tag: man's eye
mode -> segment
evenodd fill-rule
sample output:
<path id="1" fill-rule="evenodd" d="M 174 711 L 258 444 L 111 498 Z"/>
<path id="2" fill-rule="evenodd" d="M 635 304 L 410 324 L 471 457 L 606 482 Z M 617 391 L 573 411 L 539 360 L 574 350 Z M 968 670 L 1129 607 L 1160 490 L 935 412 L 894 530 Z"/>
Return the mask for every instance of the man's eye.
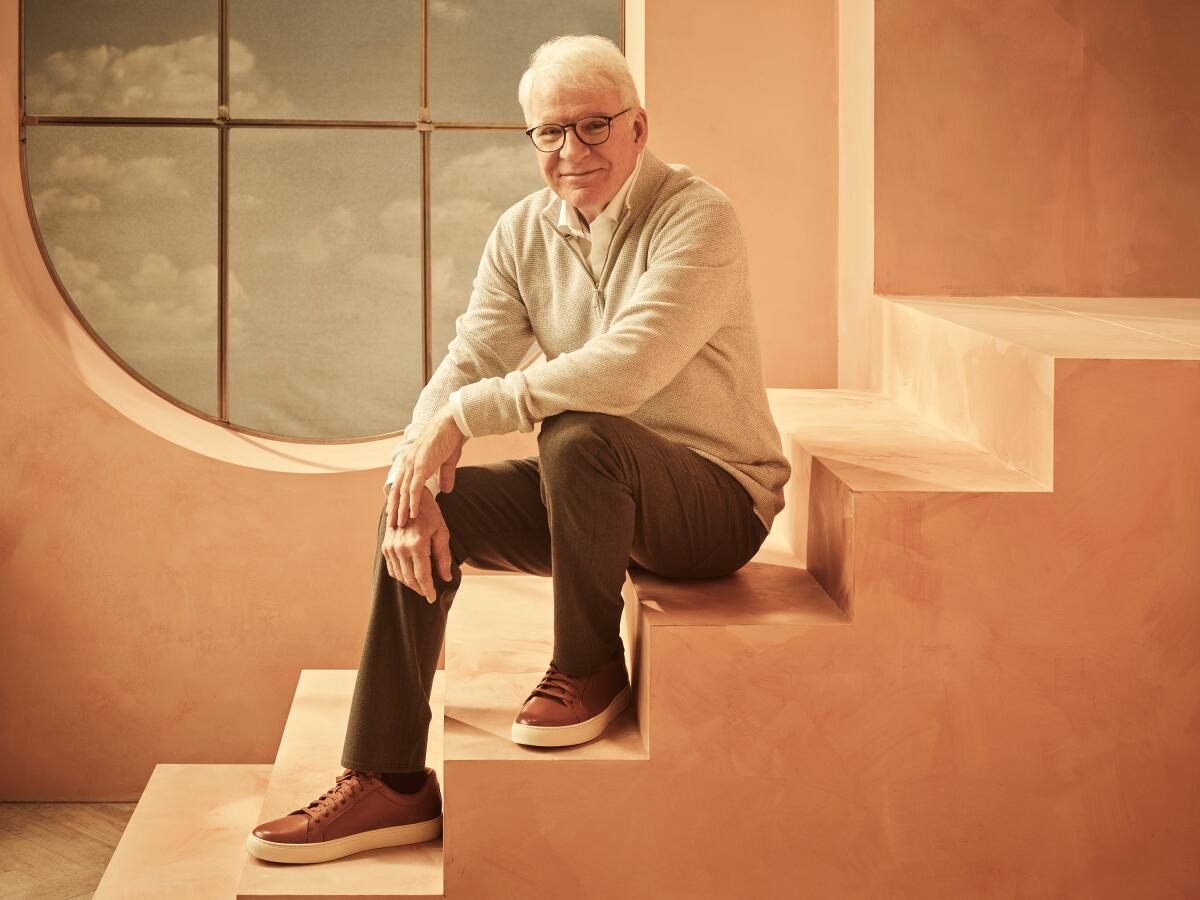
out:
<path id="1" fill-rule="evenodd" d="M 562 130 L 557 127 L 544 127 L 536 132 L 537 136 L 543 138 L 556 138 L 560 135 Z"/>
<path id="2" fill-rule="evenodd" d="M 584 124 L 585 130 L 590 133 L 597 134 L 602 132 L 607 127 L 607 123 L 602 120 L 597 121 L 592 121 Z"/>

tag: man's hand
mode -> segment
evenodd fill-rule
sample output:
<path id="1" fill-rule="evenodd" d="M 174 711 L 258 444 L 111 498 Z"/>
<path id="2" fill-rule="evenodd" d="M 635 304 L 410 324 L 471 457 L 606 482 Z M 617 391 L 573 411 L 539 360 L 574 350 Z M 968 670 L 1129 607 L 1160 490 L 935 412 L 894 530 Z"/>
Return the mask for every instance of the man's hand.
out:
<path id="1" fill-rule="evenodd" d="M 421 484 L 420 491 L 428 495 L 428 499 L 421 504 L 419 514 L 400 528 L 395 527 L 397 508 L 400 503 L 398 481 L 391 485 L 386 514 L 385 534 L 381 547 L 386 562 L 389 575 L 425 597 L 430 604 L 436 602 L 436 587 L 432 579 L 431 552 L 444 582 L 451 579 L 451 555 L 449 547 L 449 532 L 436 499 L 425 485 Z"/>
<path id="2" fill-rule="evenodd" d="M 455 422 L 450 405 L 446 404 L 425 426 L 416 440 L 408 447 L 395 481 L 402 495 L 397 517 L 389 518 L 389 526 L 404 527 L 409 520 L 418 518 L 424 495 L 432 493 L 424 489 L 424 482 L 435 473 L 439 474 L 439 488 L 447 493 L 453 489 L 455 472 L 464 442 L 464 435 Z"/>

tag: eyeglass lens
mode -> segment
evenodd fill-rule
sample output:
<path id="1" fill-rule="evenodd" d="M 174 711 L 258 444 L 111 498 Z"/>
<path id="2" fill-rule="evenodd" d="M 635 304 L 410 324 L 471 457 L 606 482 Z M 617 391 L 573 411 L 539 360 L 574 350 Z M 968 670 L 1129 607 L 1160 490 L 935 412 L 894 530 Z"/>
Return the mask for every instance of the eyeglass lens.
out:
<path id="1" fill-rule="evenodd" d="M 597 144 L 606 140 L 609 130 L 609 123 L 604 117 L 589 117 L 578 122 L 575 127 L 577 136 L 587 144 Z M 558 149 L 565 139 L 565 129 L 558 125 L 543 125 L 531 132 L 533 140 L 539 149 L 547 151 Z"/>

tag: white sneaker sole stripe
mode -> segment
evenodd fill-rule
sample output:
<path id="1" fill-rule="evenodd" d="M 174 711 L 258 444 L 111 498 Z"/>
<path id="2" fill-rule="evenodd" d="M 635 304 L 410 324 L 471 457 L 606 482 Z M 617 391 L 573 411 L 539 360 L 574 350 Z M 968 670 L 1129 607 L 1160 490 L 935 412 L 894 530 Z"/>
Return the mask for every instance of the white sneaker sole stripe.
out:
<path id="1" fill-rule="evenodd" d="M 545 747 L 569 746 L 585 742 L 599 736 L 614 719 L 628 706 L 631 695 L 631 686 L 626 686 L 619 692 L 605 709 L 591 718 L 573 725 L 561 726 L 539 726 L 513 722 L 511 736 L 514 743 Z"/>
<path id="2" fill-rule="evenodd" d="M 442 834 L 442 815 L 437 818 L 421 822 L 371 830 L 336 839 L 304 844 L 283 843 L 264 840 L 251 833 L 247 837 L 246 848 L 253 856 L 266 861 L 289 863 L 309 863 L 329 861 L 365 850 L 399 846 L 436 839 Z"/>

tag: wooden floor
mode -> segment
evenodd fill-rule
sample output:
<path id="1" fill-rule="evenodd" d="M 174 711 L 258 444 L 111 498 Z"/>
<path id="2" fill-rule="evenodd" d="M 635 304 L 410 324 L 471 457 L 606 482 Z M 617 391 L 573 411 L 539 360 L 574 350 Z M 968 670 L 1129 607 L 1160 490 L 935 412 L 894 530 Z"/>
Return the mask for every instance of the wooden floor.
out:
<path id="1" fill-rule="evenodd" d="M 80 900 L 91 898 L 136 806 L 133 802 L 60 803 L 4 802 L 0 804 L 0 900 Z"/>

